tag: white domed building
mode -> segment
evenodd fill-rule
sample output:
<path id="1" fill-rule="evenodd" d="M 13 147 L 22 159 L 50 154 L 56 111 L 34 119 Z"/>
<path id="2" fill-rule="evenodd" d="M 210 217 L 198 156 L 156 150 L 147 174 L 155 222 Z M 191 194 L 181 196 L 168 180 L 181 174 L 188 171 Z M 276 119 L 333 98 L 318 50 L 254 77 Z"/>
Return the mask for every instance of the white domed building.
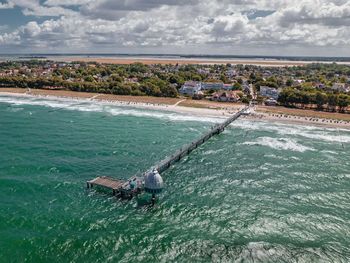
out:
<path id="1" fill-rule="evenodd" d="M 162 178 L 157 170 L 158 169 L 154 169 L 146 174 L 145 173 L 144 182 L 144 188 L 146 192 L 153 194 L 158 194 L 163 190 L 164 186 L 163 178 Z"/>

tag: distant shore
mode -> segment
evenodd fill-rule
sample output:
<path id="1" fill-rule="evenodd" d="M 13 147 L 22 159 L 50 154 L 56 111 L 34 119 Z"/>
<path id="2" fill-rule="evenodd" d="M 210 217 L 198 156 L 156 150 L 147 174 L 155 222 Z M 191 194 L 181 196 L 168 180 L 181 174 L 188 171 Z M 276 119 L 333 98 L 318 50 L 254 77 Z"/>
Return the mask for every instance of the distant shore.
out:
<path id="1" fill-rule="evenodd" d="M 127 106 L 155 110 L 162 110 L 203 117 L 210 117 L 225 118 L 245 106 L 242 104 L 222 103 L 200 100 L 201 101 L 179 98 L 168 98 L 140 96 L 128 96 L 92 93 L 57 90 L 47 90 L 33 89 L 29 90 L 18 88 L 0 88 L 0 96 L 5 95 L 36 96 L 41 97 L 85 99 L 95 101 L 112 103 L 116 105 Z M 323 112 L 318 112 L 310 110 L 304 110 L 292 109 L 281 107 L 270 107 L 258 106 L 253 114 L 245 118 L 251 119 L 294 124 L 309 124 L 317 126 L 323 126 L 350 129 L 350 114 L 346 114 Z"/>
<path id="2" fill-rule="evenodd" d="M 130 64 L 139 62 L 148 65 L 156 64 L 160 64 L 164 65 L 166 64 L 177 65 L 175 64 L 184 65 L 189 64 L 193 65 L 196 64 L 205 65 L 222 64 L 226 64 L 239 65 L 237 64 L 250 65 L 263 66 L 270 67 L 293 66 L 302 66 L 313 63 L 332 63 L 332 61 L 294 60 L 281 60 L 269 58 L 201 58 L 193 57 L 195 58 L 173 57 L 131 57 L 108 57 L 90 56 L 86 57 L 82 56 L 63 56 L 61 57 L 47 57 L 47 59 L 51 59 L 56 61 L 67 62 L 71 62 L 75 61 L 80 62 L 94 62 L 104 64 Z M 338 64 L 350 65 L 350 62 L 342 61 L 337 61 Z"/>
<path id="3" fill-rule="evenodd" d="M 240 64 L 248 65 L 267 66 L 271 67 L 290 66 L 303 66 L 314 62 L 312 61 L 289 61 L 285 60 L 261 59 L 215 59 L 183 58 L 122 58 L 118 57 L 114 58 L 88 57 L 65 57 L 59 58 L 55 57 L 54 59 L 58 61 L 67 62 L 77 61 L 80 62 L 94 62 L 104 64 L 130 64 L 139 62 L 147 65 L 158 64 L 163 64 L 161 65 L 169 64 L 173 65 L 180 64 L 178 65 L 195 64 L 209 65 L 218 64 L 231 64 L 235 65 Z"/>

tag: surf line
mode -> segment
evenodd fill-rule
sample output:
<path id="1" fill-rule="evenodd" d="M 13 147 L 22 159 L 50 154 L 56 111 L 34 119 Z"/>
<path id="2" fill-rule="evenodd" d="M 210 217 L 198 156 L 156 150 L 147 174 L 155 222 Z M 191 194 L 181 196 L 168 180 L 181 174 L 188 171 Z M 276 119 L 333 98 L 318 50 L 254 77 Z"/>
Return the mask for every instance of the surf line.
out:
<path id="1" fill-rule="evenodd" d="M 164 172 L 173 164 L 179 161 L 184 157 L 190 154 L 194 150 L 207 141 L 212 137 L 221 133 L 225 130 L 226 127 L 243 115 L 250 115 L 250 106 L 247 106 L 237 112 L 222 123 L 213 127 L 199 138 L 182 147 L 172 155 L 160 161 L 140 176 L 136 175 L 127 180 L 115 179 L 111 177 L 101 176 L 103 177 L 98 177 L 87 182 L 87 188 L 93 188 L 94 185 L 112 190 L 114 195 L 123 198 L 131 199 L 134 196 L 136 196 L 142 192 L 145 191 L 153 195 L 152 199 L 155 198 L 155 194 L 161 193 L 163 186 L 163 180 L 160 174 Z"/>

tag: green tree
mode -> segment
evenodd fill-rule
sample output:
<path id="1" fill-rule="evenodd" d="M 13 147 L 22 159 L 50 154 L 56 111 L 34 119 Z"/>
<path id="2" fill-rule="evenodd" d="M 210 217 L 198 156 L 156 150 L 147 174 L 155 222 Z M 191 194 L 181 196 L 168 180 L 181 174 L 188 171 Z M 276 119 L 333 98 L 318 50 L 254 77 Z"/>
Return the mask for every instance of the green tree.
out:
<path id="1" fill-rule="evenodd" d="M 344 94 L 340 94 L 338 97 L 338 100 L 337 105 L 339 106 L 339 110 L 340 112 L 344 112 L 347 107 L 349 106 L 350 102 L 350 97 L 348 95 Z"/>
<path id="2" fill-rule="evenodd" d="M 323 105 L 327 103 L 328 99 L 327 101 L 327 95 L 325 93 L 317 92 L 316 95 L 316 99 L 317 109 L 319 110 L 323 110 Z"/>

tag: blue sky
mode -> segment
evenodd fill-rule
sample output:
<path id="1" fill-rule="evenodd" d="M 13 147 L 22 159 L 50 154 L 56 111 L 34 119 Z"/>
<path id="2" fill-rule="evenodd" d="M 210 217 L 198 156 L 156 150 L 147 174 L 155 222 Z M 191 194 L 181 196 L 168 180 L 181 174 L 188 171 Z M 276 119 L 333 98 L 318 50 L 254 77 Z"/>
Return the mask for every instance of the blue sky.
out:
<path id="1" fill-rule="evenodd" d="M 299 55 L 322 56 L 350 56 L 350 0 L 303 0 L 297 1 L 279 0 L 85 0 L 0 0 L 0 53 L 80 53 L 84 52 L 135 53 L 177 53 L 251 55 Z"/>

